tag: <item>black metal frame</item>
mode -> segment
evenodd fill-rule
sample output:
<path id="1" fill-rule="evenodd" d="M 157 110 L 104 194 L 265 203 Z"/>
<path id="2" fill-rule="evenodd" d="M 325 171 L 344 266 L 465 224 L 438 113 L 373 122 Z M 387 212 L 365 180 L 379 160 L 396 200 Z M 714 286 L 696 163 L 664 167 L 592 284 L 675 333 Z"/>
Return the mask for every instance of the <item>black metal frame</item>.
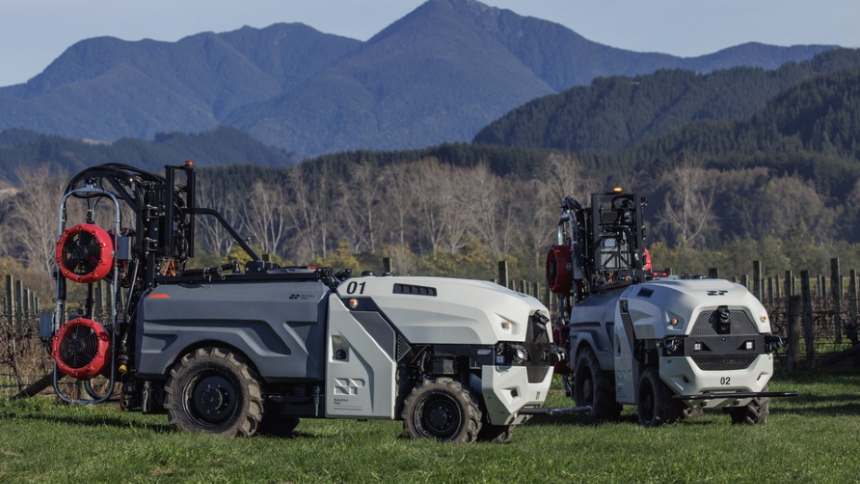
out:
<path id="1" fill-rule="evenodd" d="M 182 274 L 187 261 L 194 256 L 195 230 L 195 216 L 211 216 L 216 218 L 249 256 L 256 267 L 268 267 L 251 247 L 218 211 L 196 207 L 196 175 L 191 161 L 179 166 L 165 166 L 165 176 L 156 175 L 125 164 L 111 163 L 84 169 L 72 178 L 66 188 L 60 210 L 60 232 L 66 223 L 66 202 L 73 198 L 86 200 L 92 210 L 94 200 L 109 198 L 114 203 L 116 212 L 115 240 L 124 237 L 121 217 L 122 205 L 127 207 L 133 212 L 133 234 L 129 235 L 133 242 L 128 255 L 127 294 L 123 302 L 121 285 L 118 277 L 119 265 L 116 258 L 111 276 L 111 290 L 114 294 L 113 319 L 109 324 L 111 337 L 111 382 L 118 365 L 129 367 L 134 363 L 129 348 L 129 335 L 134 333 L 134 310 L 143 292 L 162 281 L 162 266 L 167 260 L 175 264 L 176 274 Z M 66 321 L 67 280 L 57 271 L 55 275 L 57 283 L 57 307 L 54 317 L 54 332 Z M 84 307 L 86 316 L 91 318 L 94 301 L 93 284 L 89 283 Z M 106 400 L 109 394 L 93 401 L 80 401 L 64 398 L 73 403 L 95 403 Z M 55 368 L 54 375 L 55 390 L 60 377 Z M 205 272 L 195 277 L 199 280 L 206 276 Z M 184 179 L 184 185 L 176 185 Z"/>
<path id="2" fill-rule="evenodd" d="M 642 209 L 647 205 L 643 196 L 614 191 L 612 192 L 591 194 L 591 206 L 585 208 L 575 199 L 567 197 L 562 201 L 558 243 L 571 246 L 574 279 L 573 298 L 578 302 L 585 298 L 588 294 L 612 289 L 644 281 L 645 226 Z M 615 253 L 609 254 L 610 260 L 623 267 L 609 267 L 600 260 L 600 248 L 605 240 L 615 240 Z"/>
<path id="3" fill-rule="evenodd" d="M 704 400 L 727 399 L 763 398 L 790 398 L 799 396 L 799 392 L 721 392 L 707 393 L 692 395 L 673 395 L 674 399 L 686 401 L 699 401 Z"/>

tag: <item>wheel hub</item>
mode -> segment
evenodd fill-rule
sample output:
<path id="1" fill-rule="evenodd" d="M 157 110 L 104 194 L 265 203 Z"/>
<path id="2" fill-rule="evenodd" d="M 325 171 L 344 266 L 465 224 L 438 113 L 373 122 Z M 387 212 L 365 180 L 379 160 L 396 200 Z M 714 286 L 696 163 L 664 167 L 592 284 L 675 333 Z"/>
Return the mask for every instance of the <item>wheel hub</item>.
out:
<path id="1" fill-rule="evenodd" d="M 237 406 L 237 388 L 228 379 L 220 375 L 209 375 L 199 379 L 192 392 L 192 408 L 197 417 L 206 422 L 214 424 L 224 422 L 233 414 Z"/>
<path id="2" fill-rule="evenodd" d="M 429 398 L 425 404 L 422 419 L 422 424 L 429 433 L 438 438 L 447 438 L 455 434 L 460 426 L 462 417 L 459 407 L 453 399 L 446 395 L 434 395 Z"/>

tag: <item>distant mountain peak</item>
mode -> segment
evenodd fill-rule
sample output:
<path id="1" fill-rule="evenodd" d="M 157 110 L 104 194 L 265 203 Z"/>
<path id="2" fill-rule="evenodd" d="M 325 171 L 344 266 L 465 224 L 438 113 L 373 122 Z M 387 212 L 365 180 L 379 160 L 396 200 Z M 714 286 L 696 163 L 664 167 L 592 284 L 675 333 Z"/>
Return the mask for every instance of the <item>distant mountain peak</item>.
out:
<path id="1" fill-rule="evenodd" d="M 666 54 L 633 52 L 593 42 L 557 22 L 521 15 L 474 0 L 428 0 L 365 42 L 321 32 L 302 23 L 277 23 L 261 28 L 246 26 L 226 33 L 202 32 L 171 43 L 153 40 L 131 41 L 107 37 L 88 39 L 73 45 L 41 73 L 25 84 L 0 89 L 0 128 L 21 127 L 72 137 L 113 140 L 128 136 L 148 138 L 159 132 L 209 130 L 223 123 L 243 129 L 265 142 L 308 155 L 348 149 L 375 148 L 396 149 L 472 139 L 481 127 L 528 100 L 592 82 L 596 78 L 650 73 L 660 69 L 685 69 L 702 73 L 739 65 L 773 68 L 787 62 L 807 59 L 821 51 L 819 47 L 782 48 L 749 43 L 705 56 L 683 58 Z"/>

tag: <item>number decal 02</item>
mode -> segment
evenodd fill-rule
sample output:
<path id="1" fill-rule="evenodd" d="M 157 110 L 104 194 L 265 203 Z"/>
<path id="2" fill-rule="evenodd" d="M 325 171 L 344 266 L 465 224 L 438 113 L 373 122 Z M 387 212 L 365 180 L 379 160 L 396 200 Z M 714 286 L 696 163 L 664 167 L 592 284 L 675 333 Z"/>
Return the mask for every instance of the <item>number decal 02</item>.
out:
<path id="1" fill-rule="evenodd" d="M 729 376 L 725 376 L 727 377 L 721 377 L 720 380 L 720 384 L 724 386 L 727 386 L 731 384 L 731 377 Z"/>
<path id="2" fill-rule="evenodd" d="M 346 290 L 347 294 L 364 294 L 365 289 L 367 284 L 364 282 L 359 283 L 355 281 L 351 281 L 347 286 Z"/>

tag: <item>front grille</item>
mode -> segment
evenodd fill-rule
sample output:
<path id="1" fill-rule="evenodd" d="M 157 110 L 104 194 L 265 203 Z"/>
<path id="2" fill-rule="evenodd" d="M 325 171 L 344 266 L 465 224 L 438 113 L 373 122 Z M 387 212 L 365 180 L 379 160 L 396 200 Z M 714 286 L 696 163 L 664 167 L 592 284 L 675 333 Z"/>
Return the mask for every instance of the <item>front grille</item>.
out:
<path id="1" fill-rule="evenodd" d="M 433 297 L 437 296 L 437 288 L 422 286 L 403 284 L 394 284 L 393 290 L 393 294 L 413 295 L 428 296 Z"/>
<path id="2" fill-rule="evenodd" d="M 757 327 L 746 311 L 742 309 L 730 309 L 731 322 L 730 327 L 730 334 L 735 335 L 753 335 L 758 334 Z M 715 323 L 711 318 L 716 309 L 702 311 L 694 324 L 691 335 L 696 336 L 712 336 L 719 335 Z"/>
<path id="3" fill-rule="evenodd" d="M 693 356 L 692 359 L 699 368 L 704 371 L 733 370 L 739 370 L 748 368 L 754 362 L 757 355 L 732 356 Z"/>

